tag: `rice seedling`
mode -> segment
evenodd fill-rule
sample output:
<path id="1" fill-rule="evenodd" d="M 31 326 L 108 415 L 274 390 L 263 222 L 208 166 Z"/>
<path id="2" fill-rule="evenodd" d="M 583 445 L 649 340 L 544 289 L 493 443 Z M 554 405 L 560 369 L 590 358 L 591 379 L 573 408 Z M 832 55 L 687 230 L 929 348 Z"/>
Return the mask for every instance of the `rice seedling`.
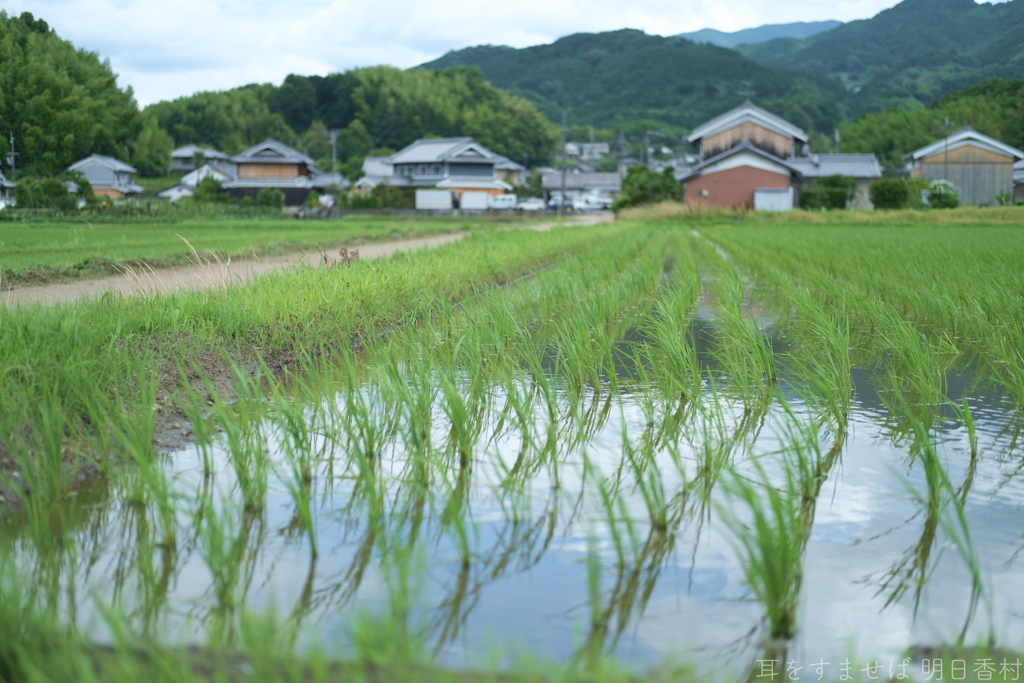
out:
<path id="1" fill-rule="evenodd" d="M 754 478 L 751 480 L 734 471 L 721 483 L 731 505 L 722 505 L 717 512 L 729 530 L 742 564 L 746 583 L 764 610 L 770 638 L 788 640 L 796 636 L 798 624 L 797 615 L 804 569 L 803 554 L 809 529 L 802 514 L 801 487 L 797 474 L 787 467 L 781 487 L 777 488 L 760 464 L 753 461 Z M 742 506 L 742 514 L 733 506 Z"/>

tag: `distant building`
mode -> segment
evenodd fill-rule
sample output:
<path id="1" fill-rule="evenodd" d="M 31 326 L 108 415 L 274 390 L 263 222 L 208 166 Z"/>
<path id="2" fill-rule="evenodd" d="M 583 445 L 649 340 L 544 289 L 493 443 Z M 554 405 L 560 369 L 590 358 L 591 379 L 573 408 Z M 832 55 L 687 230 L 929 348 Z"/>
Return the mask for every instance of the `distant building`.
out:
<path id="1" fill-rule="evenodd" d="M 505 157 L 499 156 L 498 161 L 495 165 L 495 172 L 497 178 L 513 186 L 517 186 L 523 184 L 526 179 L 526 167 L 511 160 Z"/>
<path id="2" fill-rule="evenodd" d="M 577 143 L 579 151 L 579 156 L 582 161 L 599 161 L 610 153 L 610 147 L 609 143 L 603 142 L 591 142 L 587 143 Z"/>
<path id="3" fill-rule="evenodd" d="M 378 185 L 383 182 L 388 182 L 393 175 L 394 171 L 388 157 L 366 157 L 363 163 L 362 168 L 363 176 L 358 179 L 354 185 L 355 191 L 363 195 L 367 195 Z"/>
<path id="4" fill-rule="evenodd" d="M 622 176 L 618 173 L 565 173 L 565 193 L 567 198 L 576 199 L 585 194 L 595 194 L 604 199 L 613 200 L 621 193 L 622 185 Z M 546 202 L 552 193 L 562 193 L 562 175 L 559 171 L 554 173 L 545 173 L 542 177 L 542 187 L 544 191 Z"/>
<path id="5" fill-rule="evenodd" d="M 192 196 L 197 185 L 204 178 L 212 176 L 224 186 L 228 183 L 236 180 L 236 176 L 230 172 L 232 165 L 228 164 L 221 167 L 216 167 L 208 163 L 182 177 L 178 184 L 157 193 L 158 198 L 173 202 L 183 197 Z"/>
<path id="6" fill-rule="evenodd" d="M 809 138 L 802 129 L 748 102 L 696 128 L 688 138 L 689 142 L 698 146 L 700 151 L 694 164 L 689 160 L 676 166 L 676 175 L 684 184 L 684 195 L 686 203 L 714 208 L 747 208 L 769 210 L 790 210 L 799 203 L 800 190 L 820 177 L 837 174 L 852 176 L 858 181 L 858 191 L 849 208 L 871 208 L 867 193 L 868 185 L 881 176 L 881 168 L 874 155 L 844 154 L 797 156 L 797 149 L 805 149 Z"/>
<path id="7" fill-rule="evenodd" d="M 15 183 L 6 179 L 1 170 L 0 173 L 0 208 L 2 208 L 13 204 L 14 202 L 13 192 Z"/>
<path id="8" fill-rule="evenodd" d="M 205 148 L 194 144 L 190 144 L 171 151 L 171 160 L 170 171 L 172 174 L 181 173 L 188 173 L 196 169 L 194 161 L 197 153 L 201 154 L 206 162 L 216 161 L 227 162 L 230 156 L 213 148 Z"/>
<path id="9" fill-rule="evenodd" d="M 323 173 L 316 173 L 313 177 L 313 187 L 321 194 L 334 192 L 336 190 L 344 191 L 349 189 L 350 185 L 349 180 L 339 173 L 331 172 L 325 172 Z"/>
<path id="10" fill-rule="evenodd" d="M 1014 166 L 1014 202 L 1016 203 L 1024 201 L 1024 161 L 1019 161 Z"/>
<path id="11" fill-rule="evenodd" d="M 314 162 L 311 158 L 281 142 L 273 139 L 268 139 L 230 158 L 230 162 L 237 165 L 236 178 L 223 185 L 229 196 L 238 198 L 248 196 L 255 198 L 261 189 L 272 188 L 279 189 L 283 192 L 286 206 L 301 206 L 314 188 L 312 175 L 315 173 Z"/>
<path id="12" fill-rule="evenodd" d="M 912 177 L 922 177 L 932 181 L 947 179 L 959 189 L 961 202 L 965 204 L 996 204 L 996 194 L 1014 193 L 1014 183 L 1015 163 L 1024 159 L 1024 152 L 978 132 L 968 126 L 937 142 L 917 150 L 903 157 Z"/>
<path id="13" fill-rule="evenodd" d="M 766 152 L 779 159 L 786 159 L 795 155 L 796 143 L 805 143 L 809 140 L 803 130 L 779 117 L 747 101 L 742 105 L 696 128 L 688 138 L 689 143 L 700 146 L 700 162 L 716 157 L 745 141 L 751 146 Z"/>
<path id="14" fill-rule="evenodd" d="M 801 173 L 801 189 L 807 188 L 818 178 L 833 175 L 842 175 L 854 178 L 857 182 L 857 189 L 846 208 L 874 210 L 869 196 L 869 189 L 871 184 L 882 177 L 882 168 L 875 154 L 814 154 L 804 157 L 796 157 L 789 159 L 789 164 Z"/>
<path id="15" fill-rule="evenodd" d="M 786 161 L 757 146 L 749 140 L 741 139 L 738 144 L 707 159 L 690 168 L 688 174 L 683 178 L 685 202 L 691 205 L 702 205 L 712 208 L 750 208 L 776 210 L 791 210 L 798 201 L 795 190 L 802 180 L 798 169 Z"/>
<path id="16" fill-rule="evenodd" d="M 495 197 L 512 189 L 511 185 L 499 178 L 497 168 L 498 164 L 514 163 L 492 152 L 469 137 L 462 138 L 420 139 L 387 159 L 393 170 L 392 174 L 386 181 L 393 185 L 403 187 L 433 187 L 450 190 L 457 199 L 464 192 L 483 192 Z"/>
<path id="17" fill-rule="evenodd" d="M 92 185 L 94 195 L 115 199 L 140 195 L 145 189 L 133 183 L 133 176 L 138 170 L 115 158 L 103 155 L 94 154 L 71 165 L 68 170 L 80 172 Z"/>

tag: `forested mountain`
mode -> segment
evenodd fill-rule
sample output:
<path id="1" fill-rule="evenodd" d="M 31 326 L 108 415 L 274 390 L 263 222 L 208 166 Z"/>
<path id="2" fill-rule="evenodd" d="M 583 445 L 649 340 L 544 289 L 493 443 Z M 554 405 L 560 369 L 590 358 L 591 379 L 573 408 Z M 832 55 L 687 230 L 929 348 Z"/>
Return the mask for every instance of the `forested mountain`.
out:
<path id="1" fill-rule="evenodd" d="M 476 69 L 455 68 L 437 72 L 399 69 L 380 66 L 321 76 L 289 75 L 281 86 L 253 85 L 224 92 L 205 92 L 148 106 L 146 114 L 152 113 L 178 144 L 205 143 L 233 154 L 269 136 L 301 147 L 325 168 L 330 155 L 329 129 L 339 129 L 338 156 L 348 174 L 355 175 L 370 150 L 399 149 L 419 138 L 469 135 L 496 152 L 521 161 L 525 157 L 533 163 L 547 162 L 553 142 L 545 119 L 530 102 L 494 88 Z"/>
<path id="2" fill-rule="evenodd" d="M 8 132 L 13 133 L 18 156 L 16 166 L 21 172 L 36 175 L 52 175 L 91 153 L 96 152 L 147 163 L 170 141 L 140 115 L 130 88 L 120 89 L 108 62 L 102 61 L 95 53 L 76 49 L 71 43 L 58 37 L 45 21 L 26 12 L 15 18 L 0 10 L 0 154 L 5 172 L 10 172 L 7 156 L 9 152 Z M 141 148 L 135 144 L 143 131 Z"/>
<path id="3" fill-rule="evenodd" d="M 851 90 L 858 89 L 846 103 L 851 118 L 863 113 L 898 106 L 918 107 L 968 84 L 997 77 L 1016 78 L 1024 72 L 1024 0 L 978 4 L 973 0 L 905 0 L 898 5 L 866 20 L 849 22 L 830 31 L 804 39 L 780 39 L 757 45 L 744 45 L 736 49 L 763 64 L 784 69 L 809 71 L 841 79 Z"/>
<path id="4" fill-rule="evenodd" d="M 949 119 L 952 132 L 969 124 L 980 132 L 991 136 L 1019 149 L 1024 149 L 1024 80 L 1010 81 L 995 80 L 972 85 L 943 97 L 927 108 L 915 110 L 895 109 L 875 114 L 869 114 L 854 122 L 842 125 L 842 152 L 874 152 L 889 167 L 902 166 L 901 156 L 945 137 L 945 120 Z"/>
<path id="5" fill-rule="evenodd" d="M 832 20 L 813 22 L 799 22 L 784 24 L 772 24 L 731 32 L 724 32 L 713 29 L 704 29 L 694 32 L 678 34 L 679 36 L 698 43 L 709 43 L 723 47 L 733 48 L 739 45 L 748 44 L 753 45 L 781 38 L 806 38 L 840 26 L 843 22 Z"/>
<path id="6" fill-rule="evenodd" d="M 838 100 L 846 93 L 839 84 L 816 74 L 801 75 L 758 64 L 734 51 L 708 44 L 696 44 L 683 38 L 652 36 L 637 30 L 622 30 L 607 33 L 570 35 L 551 44 L 519 49 L 496 46 L 479 46 L 451 52 L 421 68 L 435 70 L 459 66 L 479 66 L 488 82 L 533 101 L 550 120 L 559 121 L 562 108 L 572 108 L 573 120 L 610 128 L 638 120 L 656 120 L 688 129 L 743 102 L 741 91 L 753 88 L 759 104 L 804 128 L 830 131 L 842 116 Z"/>

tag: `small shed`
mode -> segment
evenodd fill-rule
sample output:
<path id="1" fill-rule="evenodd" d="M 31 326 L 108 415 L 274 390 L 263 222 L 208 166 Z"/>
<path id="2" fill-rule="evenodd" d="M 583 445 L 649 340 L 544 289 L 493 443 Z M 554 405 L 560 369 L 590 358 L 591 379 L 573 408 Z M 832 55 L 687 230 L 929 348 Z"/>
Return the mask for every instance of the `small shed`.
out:
<path id="1" fill-rule="evenodd" d="M 908 154 L 904 158 L 911 176 L 925 178 L 932 181 L 945 179 L 953 183 L 959 190 L 961 202 L 965 204 L 996 204 L 996 195 L 1014 192 L 1014 164 L 1024 158 L 1024 152 L 978 132 L 968 126 L 939 141 Z"/>

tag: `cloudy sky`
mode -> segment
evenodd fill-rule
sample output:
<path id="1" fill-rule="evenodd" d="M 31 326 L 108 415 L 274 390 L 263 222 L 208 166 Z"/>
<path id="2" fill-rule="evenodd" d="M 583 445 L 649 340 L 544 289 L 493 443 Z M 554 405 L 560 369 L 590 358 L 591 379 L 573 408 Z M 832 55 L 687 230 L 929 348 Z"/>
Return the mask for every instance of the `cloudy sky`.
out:
<path id="1" fill-rule="evenodd" d="M 65 40 L 109 58 L 121 84 L 133 86 L 140 105 L 210 89 L 223 89 L 254 82 L 280 82 L 288 73 L 321 74 L 377 63 L 407 68 L 437 57 L 450 50 L 480 44 L 501 44 L 519 47 L 545 43 L 571 33 L 633 28 L 664 36 L 708 27 L 730 31 L 771 23 L 836 19 L 846 21 L 873 16 L 899 0 L 733 0 L 537 0 L 491 1 L 449 0 L 84 0 L 4 0 L 8 15 L 29 11 L 47 21 Z"/>

